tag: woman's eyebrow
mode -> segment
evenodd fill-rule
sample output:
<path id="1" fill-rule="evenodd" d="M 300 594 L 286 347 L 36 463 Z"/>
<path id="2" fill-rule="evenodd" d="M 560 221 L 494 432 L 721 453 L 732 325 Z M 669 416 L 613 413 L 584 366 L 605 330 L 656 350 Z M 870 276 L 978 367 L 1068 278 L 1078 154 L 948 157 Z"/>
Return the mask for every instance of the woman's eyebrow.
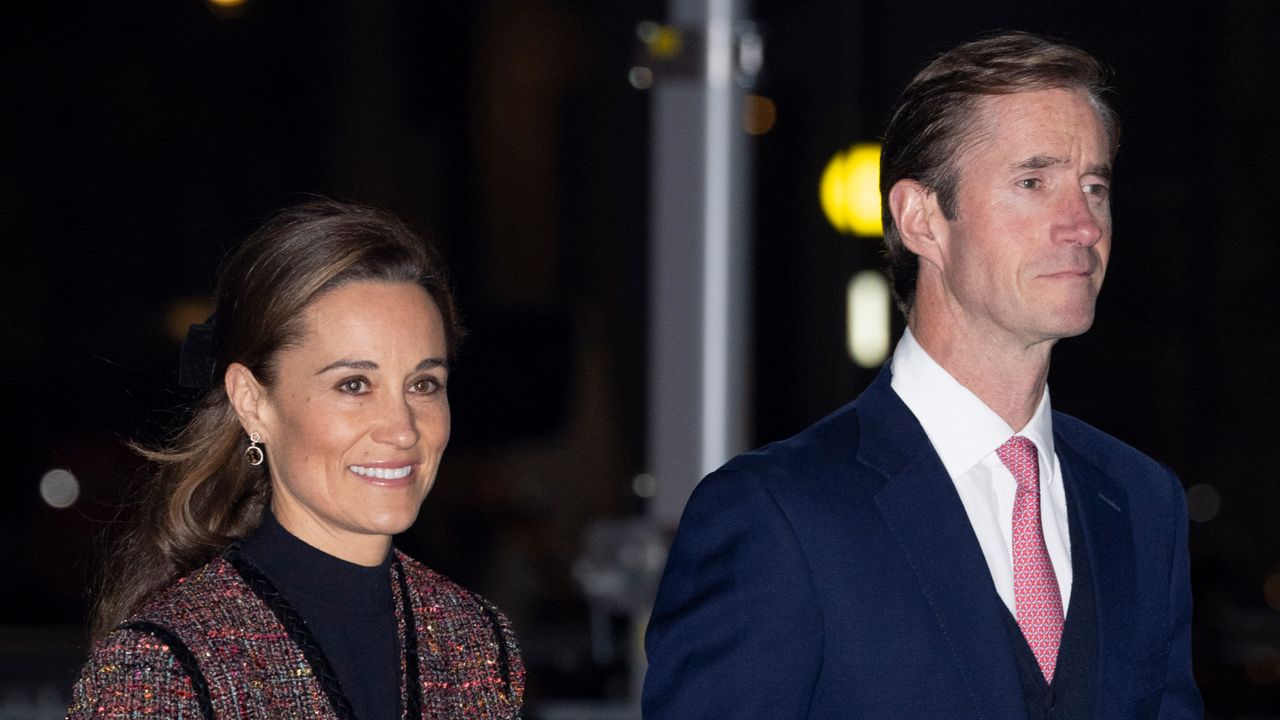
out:
<path id="1" fill-rule="evenodd" d="M 375 361 L 367 360 L 340 359 L 317 371 L 316 376 L 334 369 L 349 369 L 370 371 L 379 369 L 379 365 Z M 447 367 L 447 361 L 442 358 L 425 358 L 418 363 L 415 370 L 419 371 L 443 367 Z"/>
<path id="2" fill-rule="evenodd" d="M 326 366 L 315 373 L 317 375 L 322 374 L 331 370 L 340 368 L 360 370 L 376 370 L 379 368 L 378 364 L 370 360 L 340 359 Z"/>

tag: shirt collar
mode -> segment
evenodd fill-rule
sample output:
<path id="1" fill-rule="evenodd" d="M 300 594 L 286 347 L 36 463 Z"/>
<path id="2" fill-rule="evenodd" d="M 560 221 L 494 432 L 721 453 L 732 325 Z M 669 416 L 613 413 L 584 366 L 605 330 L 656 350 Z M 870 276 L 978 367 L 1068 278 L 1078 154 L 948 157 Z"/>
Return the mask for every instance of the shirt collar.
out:
<path id="1" fill-rule="evenodd" d="M 1015 431 L 996 413 L 940 366 L 921 346 L 908 328 L 896 348 L 891 363 L 891 386 L 920 423 L 952 480 L 966 473 L 1014 435 Z M 1056 477 L 1052 429 L 1052 413 L 1047 386 L 1034 414 L 1026 426 L 1016 433 L 1028 438 L 1038 447 L 1042 478 Z"/>

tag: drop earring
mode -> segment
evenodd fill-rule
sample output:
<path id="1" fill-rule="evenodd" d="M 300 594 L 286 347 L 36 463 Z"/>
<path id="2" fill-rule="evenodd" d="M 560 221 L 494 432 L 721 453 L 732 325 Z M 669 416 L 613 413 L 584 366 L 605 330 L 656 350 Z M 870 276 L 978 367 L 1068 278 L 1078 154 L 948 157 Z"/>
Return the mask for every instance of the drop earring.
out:
<path id="1" fill-rule="evenodd" d="M 247 462 L 253 466 L 258 466 L 262 464 L 265 458 L 264 452 L 259 445 L 261 438 L 260 434 L 255 431 L 249 434 L 250 445 L 246 449 L 244 453 Z"/>

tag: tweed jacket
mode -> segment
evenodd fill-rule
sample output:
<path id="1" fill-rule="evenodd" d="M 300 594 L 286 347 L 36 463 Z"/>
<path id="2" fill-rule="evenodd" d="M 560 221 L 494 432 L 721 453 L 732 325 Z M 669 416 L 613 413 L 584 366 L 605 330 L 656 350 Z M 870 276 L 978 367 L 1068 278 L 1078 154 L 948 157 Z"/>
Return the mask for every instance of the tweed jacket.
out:
<path id="1" fill-rule="evenodd" d="M 74 690 L 67 718 L 354 718 L 335 677 L 306 626 L 269 580 L 233 547 L 161 593 L 132 618 L 95 645 Z M 488 719 L 520 717 L 525 672 L 509 622 L 491 604 L 397 551 L 391 570 L 401 642 L 401 717 Z M 418 678 L 418 688 L 408 687 L 406 678 Z"/>

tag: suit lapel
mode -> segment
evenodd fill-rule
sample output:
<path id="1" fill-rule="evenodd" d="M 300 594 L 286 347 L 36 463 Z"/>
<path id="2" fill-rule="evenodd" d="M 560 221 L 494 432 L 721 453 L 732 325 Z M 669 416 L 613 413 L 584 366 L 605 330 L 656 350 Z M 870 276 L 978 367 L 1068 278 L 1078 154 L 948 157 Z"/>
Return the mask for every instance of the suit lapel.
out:
<path id="1" fill-rule="evenodd" d="M 1123 489 L 1073 446 L 1070 438 L 1055 430 L 1055 447 L 1071 501 L 1081 523 L 1081 531 L 1092 572 L 1098 629 L 1097 687 L 1097 707 L 1103 708 L 1125 696 L 1127 688 L 1116 683 L 1127 678 L 1129 669 L 1123 666 L 1126 650 L 1132 643 L 1132 629 L 1135 625 L 1131 600 L 1136 591 L 1134 550 L 1127 496 Z"/>
<path id="2" fill-rule="evenodd" d="M 1015 660 L 1001 613 L 1006 612 L 995 590 L 986 562 L 963 506 L 953 484 L 918 422 L 889 386 L 890 373 L 886 368 L 858 401 L 862 435 L 858 461 L 882 474 L 888 480 L 875 497 L 882 516 L 892 531 L 919 582 L 947 644 L 947 649 L 966 682 L 974 711 L 980 717 L 1024 717 L 1026 711 Z"/>

